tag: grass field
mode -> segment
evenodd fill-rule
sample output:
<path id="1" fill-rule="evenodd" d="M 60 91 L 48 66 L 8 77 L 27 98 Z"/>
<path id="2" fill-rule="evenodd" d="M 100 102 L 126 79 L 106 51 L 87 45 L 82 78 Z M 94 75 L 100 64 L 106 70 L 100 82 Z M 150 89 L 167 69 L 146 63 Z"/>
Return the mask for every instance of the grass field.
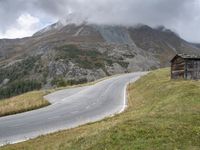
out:
<path id="1" fill-rule="evenodd" d="M 13 97 L 8 99 L 2 100 L 0 102 L 0 117 L 3 116 L 19 113 L 36 109 L 46 106 L 50 104 L 47 100 L 43 99 L 43 97 L 45 94 L 45 92 L 43 91 L 34 91 L 32 92 L 28 92 L 28 93 Z"/>
<path id="2" fill-rule="evenodd" d="M 149 150 L 200 150 L 200 81 L 185 81 L 181 80 L 177 81 L 170 80 L 169 75 L 169 69 L 162 69 L 160 70 L 154 71 L 143 77 L 135 83 L 130 85 L 128 89 L 129 106 L 125 112 L 112 118 L 107 118 L 101 121 L 92 123 L 69 130 L 62 131 L 44 136 L 18 144 L 3 146 L 0 150 L 68 150 L 113 150 L 138 150 L 142 149 Z"/>

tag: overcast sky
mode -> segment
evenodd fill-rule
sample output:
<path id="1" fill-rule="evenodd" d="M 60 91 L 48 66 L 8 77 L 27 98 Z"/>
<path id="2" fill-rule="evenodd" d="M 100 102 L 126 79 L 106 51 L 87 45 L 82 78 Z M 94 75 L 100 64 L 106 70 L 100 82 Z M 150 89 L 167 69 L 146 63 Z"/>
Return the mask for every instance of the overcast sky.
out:
<path id="1" fill-rule="evenodd" d="M 81 14 L 82 17 L 87 18 L 88 21 L 92 23 L 109 24 L 134 25 L 139 24 L 146 24 L 155 27 L 153 26 L 163 25 L 177 32 L 180 36 L 189 41 L 194 42 L 200 42 L 200 0 L 0 0 L 0 38 L 18 38 L 32 35 L 36 31 L 61 19 L 65 17 L 70 13 Z"/>

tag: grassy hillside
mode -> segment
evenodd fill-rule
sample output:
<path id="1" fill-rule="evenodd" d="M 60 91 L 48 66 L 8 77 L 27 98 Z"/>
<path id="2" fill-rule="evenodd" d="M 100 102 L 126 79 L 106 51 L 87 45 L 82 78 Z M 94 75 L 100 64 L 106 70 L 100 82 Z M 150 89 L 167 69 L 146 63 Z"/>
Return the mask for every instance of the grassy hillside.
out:
<path id="1" fill-rule="evenodd" d="M 9 145 L 1 148 L 3 150 L 11 150 L 15 149 L 24 150 L 30 149 L 31 150 L 40 150 L 55 149 L 64 150 L 68 149 L 73 150 L 87 150 L 85 149 L 98 150 L 112 149 L 121 150 L 145 149 L 154 150 L 178 149 L 193 150 L 200 149 L 200 81 L 171 81 L 169 77 L 169 69 L 162 69 L 150 73 L 133 84 L 130 85 L 128 89 L 129 95 L 129 108 L 123 113 L 114 117 L 105 119 L 102 121 L 85 125 L 80 127 L 44 136 L 25 142 L 13 145 Z"/>
<path id="2" fill-rule="evenodd" d="M 43 99 L 43 97 L 45 94 L 45 92 L 43 91 L 32 91 L 34 92 L 30 92 L 17 96 L 7 99 L 1 100 L 0 103 L 0 117 L 3 116 L 19 113 L 36 109 L 46 106 L 50 104 L 48 101 Z"/>

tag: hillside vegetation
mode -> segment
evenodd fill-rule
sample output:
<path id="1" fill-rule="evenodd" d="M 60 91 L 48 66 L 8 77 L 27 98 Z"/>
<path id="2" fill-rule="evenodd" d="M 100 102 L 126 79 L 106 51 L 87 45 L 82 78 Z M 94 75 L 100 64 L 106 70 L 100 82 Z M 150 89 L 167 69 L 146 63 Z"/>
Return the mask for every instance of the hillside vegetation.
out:
<path id="1" fill-rule="evenodd" d="M 64 150 L 68 149 L 73 150 L 84 150 L 88 149 L 95 150 L 95 149 L 100 150 L 110 149 L 123 150 L 144 149 L 157 150 L 176 149 L 195 150 L 200 149 L 200 91 L 200 81 L 181 81 L 183 80 L 175 81 L 169 79 L 169 69 L 162 69 L 160 70 L 154 71 L 143 77 L 135 83 L 130 85 L 128 89 L 129 106 L 125 112 L 112 118 L 108 118 L 98 122 L 89 124 L 76 128 L 47 135 L 25 142 L 13 145 L 8 145 L 0 149 L 5 150 L 19 149 L 20 150 L 26 149 L 33 150 L 40 150 L 55 149 Z"/>
<path id="2" fill-rule="evenodd" d="M 37 90 L 41 89 L 43 81 L 42 82 L 43 79 L 32 78 L 28 77 L 30 76 L 34 73 L 35 73 L 39 72 L 37 70 L 36 61 L 40 58 L 38 57 L 27 57 L 27 58 L 21 61 L 20 61 L 13 65 L 8 65 L 7 67 L 3 68 L 0 67 L 0 100 L 3 99 L 8 98 L 25 93 L 30 91 Z"/>
<path id="3" fill-rule="evenodd" d="M 46 89 L 89 82 L 108 76 L 123 73 L 139 71 L 146 71 L 168 66 L 171 59 L 178 53 L 192 54 L 199 55 L 200 51 L 199 45 L 188 42 L 184 40 L 174 32 L 164 27 L 153 28 L 147 25 L 131 26 L 105 25 L 91 24 L 83 22 L 81 25 L 71 24 L 62 24 L 61 22 L 57 22 L 38 32 L 30 37 L 19 39 L 0 39 L 0 99 L 8 98 L 14 96 L 33 90 Z"/>

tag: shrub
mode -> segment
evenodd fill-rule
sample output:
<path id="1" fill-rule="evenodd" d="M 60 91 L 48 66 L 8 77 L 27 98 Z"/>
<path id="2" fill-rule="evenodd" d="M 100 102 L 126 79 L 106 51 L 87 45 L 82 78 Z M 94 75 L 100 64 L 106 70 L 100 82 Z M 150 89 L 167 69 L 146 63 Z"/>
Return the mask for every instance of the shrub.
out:
<path id="1" fill-rule="evenodd" d="M 65 80 L 65 79 L 61 77 L 56 77 L 58 78 L 54 78 L 51 82 L 51 85 L 54 86 L 54 85 L 58 87 L 62 87 L 75 85 L 80 84 L 87 83 L 87 79 L 85 78 L 83 78 L 76 80 L 71 79 L 73 80 Z"/>
<path id="2" fill-rule="evenodd" d="M 8 98 L 14 96 L 30 91 L 34 90 L 38 90 L 41 89 L 41 83 L 35 80 L 24 80 L 26 81 L 21 80 L 20 81 L 16 81 L 11 83 L 12 84 L 9 84 L 5 87 L 0 89 L 0 99 Z"/>

